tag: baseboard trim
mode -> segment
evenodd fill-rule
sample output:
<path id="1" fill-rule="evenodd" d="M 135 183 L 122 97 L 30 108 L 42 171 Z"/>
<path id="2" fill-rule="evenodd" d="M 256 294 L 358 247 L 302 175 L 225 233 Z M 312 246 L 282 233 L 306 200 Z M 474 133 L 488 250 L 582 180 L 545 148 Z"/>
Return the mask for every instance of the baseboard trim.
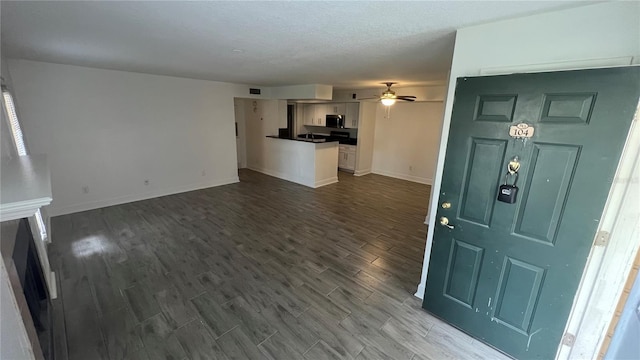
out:
<path id="1" fill-rule="evenodd" d="M 313 188 L 317 188 L 339 182 L 337 176 L 335 177 L 317 181 L 307 181 L 307 179 L 296 178 L 279 172 L 266 169 L 249 166 L 248 169 L 255 171 L 287 181 L 289 181 L 301 185 Z"/>
<path id="2" fill-rule="evenodd" d="M 372 173 L 372 171 L 369 167 L 369 169 L 361 170 L 357 170 L 354 172 L 354 176 L 362 176 L 367 175 Z"/>
<path id="3" fill-rule="evenodd" d="M 301 185 L 313 188 L 315 187 L 315 181 L 311 180 L 308 182 L 302 179 L 292 177 L 280 172 L 257 167 L 249 166 L 248 169 L 262 173 L 266 175 L 274 177 Z"/>
<path id="4" fill-rule="evenodd" d="M 328 185 L 333 184 L 338 182 L 338 178 L 336 175 L 336 177 L 318 181 L 315 182 L 315 188 L 317 188 Z"/>
<path id="5" fill-rule="evenodd" d="M 209 183 L 200 183 L 157 190 L 140 194 L 134 194 L 116 197 L 103 200 L 99 200 L 71 205 L 60 208 L 53 208 L 49 211 L 50 217 L 64 215 L 101 208 L 128 203 L 176 194 L 235 183 L 239 182 L 238 176 L 226 179 L 219 179 Z"/>
<path id="6" fill-rule="evenodd" d="M 433 185 L 433 179 L 429 178 L 424 178 L 405 174 L 390 172 L 380 170 L 376 169 L 372 169 L 372 173 L 385 176 L 409 181 L 429 185 Z"/>
<path id="7" fill-rule="evenodd" d="M 414 296 L 421 299 L 424 299 L 424 294 L 426 289 L 425 288 L 425 284 L 421 284 L 423 283 L 419 284 L 416 293 L 415 292 Z"/>

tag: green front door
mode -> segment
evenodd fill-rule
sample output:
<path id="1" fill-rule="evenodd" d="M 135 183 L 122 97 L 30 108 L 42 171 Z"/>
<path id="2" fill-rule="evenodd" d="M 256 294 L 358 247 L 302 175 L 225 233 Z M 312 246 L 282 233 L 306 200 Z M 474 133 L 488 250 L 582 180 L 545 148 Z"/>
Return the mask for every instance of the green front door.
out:
<path id="1" fill-rule="evenodd" d="M 640 90 L 640 67 L 499 76 L 459 78 L 457 85 L 439 203 L 451 203 L 450 207 L 439 205 L 423 306 L 427 310 L 475 337 L 517 358 L 528 359 L 533 358 L 550 359 L 555 356 L 598 225 L 638 101 Z M 509 161 L 516 156 L 520 162 L 517 200 L 513 204 L 497 201 L 498 188 L 503 182 Z M 533 127 L 533 136 L 525 141 L 509 136 L 510 127 L 522 123 Z M 438 223 L 442 217 L 448 218 L 448 226 Z"/>

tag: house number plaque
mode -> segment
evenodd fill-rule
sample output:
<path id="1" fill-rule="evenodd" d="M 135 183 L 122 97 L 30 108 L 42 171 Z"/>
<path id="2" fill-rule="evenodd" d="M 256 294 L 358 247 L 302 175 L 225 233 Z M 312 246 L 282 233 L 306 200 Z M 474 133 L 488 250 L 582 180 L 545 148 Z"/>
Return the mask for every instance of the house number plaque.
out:
<path id="1" fill-rule="evenodd" d="M 530 126 L 529 125 L 524 123 L 521 123 L 514 126 L 511 126 L 509 131 L 509 135 L 514 138 L 519 139 L 531 138 L 533 136 L 534 132 L 534 127 Z"/>

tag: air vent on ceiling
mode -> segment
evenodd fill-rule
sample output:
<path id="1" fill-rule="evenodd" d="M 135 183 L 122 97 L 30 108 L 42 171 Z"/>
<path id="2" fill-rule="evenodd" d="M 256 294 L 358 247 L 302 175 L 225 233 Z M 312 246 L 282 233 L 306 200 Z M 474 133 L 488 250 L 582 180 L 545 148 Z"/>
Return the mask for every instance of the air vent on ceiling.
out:
<path id="1" fill-rule="evenodd" d="M 261 89 L 257 88 L 250 88 L 249 91 L 250 94 L 256 95 L 260 95 L 261 93 Z"/>

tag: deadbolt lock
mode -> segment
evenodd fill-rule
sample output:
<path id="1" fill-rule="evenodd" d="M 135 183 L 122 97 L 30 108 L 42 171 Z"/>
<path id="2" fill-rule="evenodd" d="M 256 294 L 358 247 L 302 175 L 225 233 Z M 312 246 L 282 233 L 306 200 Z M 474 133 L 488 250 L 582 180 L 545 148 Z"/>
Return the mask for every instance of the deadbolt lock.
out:
<path id="1" fill-rule="evenodd" d="M 449 202 L 443 202 L 441 206 L 443 209 L 447 209 L 451 208 L 451 203 Z"/>

